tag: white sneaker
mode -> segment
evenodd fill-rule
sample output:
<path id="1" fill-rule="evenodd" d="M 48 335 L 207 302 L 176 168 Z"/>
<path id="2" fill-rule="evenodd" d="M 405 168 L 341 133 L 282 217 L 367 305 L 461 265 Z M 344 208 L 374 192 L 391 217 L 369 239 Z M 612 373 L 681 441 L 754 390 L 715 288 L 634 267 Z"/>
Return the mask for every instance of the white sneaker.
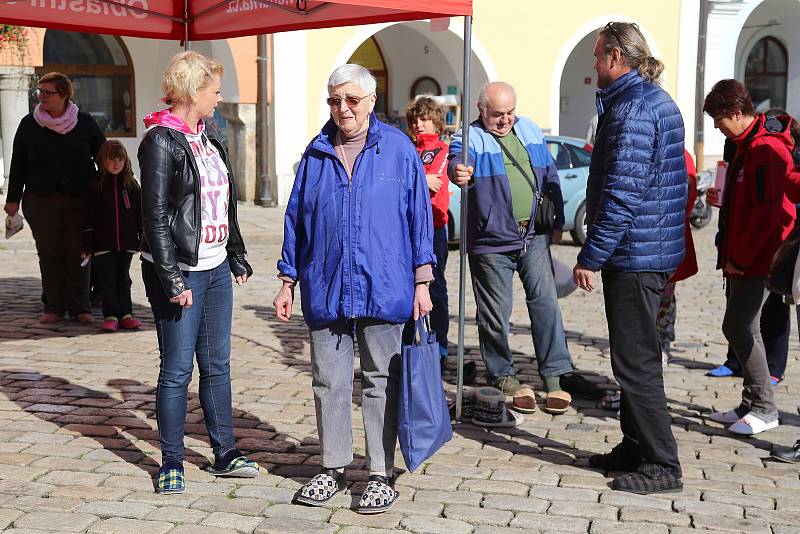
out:
<path id="1" fill-rule="evenodd" d="M 741 435 L 753 435 L 775 428 L 779 426 L 779 422 L 777 419 L 770 422 L 766 422 L 751 412 L 744 416 L 728 428 L 730 432 Z"/>
<path id="2" fill-rule="evenodd" d="M 714 412 L 707 417 L 712 421 L 719 423 L 727 424 L 731 424 L 735 423 L 740 420 L 740 417 L 735 410 L 731 410 L 722 412 Z"/>

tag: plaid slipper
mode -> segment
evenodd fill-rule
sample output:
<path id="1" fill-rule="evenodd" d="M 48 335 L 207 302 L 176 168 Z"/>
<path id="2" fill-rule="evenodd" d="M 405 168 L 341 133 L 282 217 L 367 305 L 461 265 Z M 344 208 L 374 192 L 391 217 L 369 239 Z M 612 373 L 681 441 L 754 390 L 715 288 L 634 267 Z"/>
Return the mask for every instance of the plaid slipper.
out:
<path id="1" fill-rule="evenodd" d="M 639 494 L 668 493 L 681 492 L 683 487 L 681 479 L 659 465 L 642 463 L 637 470 L 619 476 L 612 480 L 611 487 L 615 490 Z"/>
<path id="2" fill-rule="evenodd" d="M 346 478 L 344 472 L 339 472 L 334 469 L 323 469 L 320 473 L 316 475 L 302 487 L 298 491 L 295 495 L 294 502 L 314 506 L 323 506 L 340 492 L 347 493 Z"/>
<path id="3" fill-rule="evenodd" d="M 381 513 L 387 511 L 392 507 L 399 497 L 399 493 L 394 490 L 391 486 L 391 482 L 387 477 L 379 475 L 370 475 L 367 486 L 360 499 L 358 507 L 356 511 L 361 514 L 372 514 Z"/>
<path id="4" fill-rule="evenodd" d="M 156 483 L 155 492 L 161 494 L 178 494 L 184 492 L 186 487 L 184 472 L 183 468 L 170 465 L 163 465 L 159 471 Z"/>
<path id="5" fill-rule="evenodd" d="M 246 458 L 243 454 L 231 460 L 228 464 L 221 468 L 217 465 L 211 466 L 206 469 L 207 472 L 215 476 L 222 477 L 230 477 L 253 478 L 258 476 L 259 472 L 259 464 Z"/>

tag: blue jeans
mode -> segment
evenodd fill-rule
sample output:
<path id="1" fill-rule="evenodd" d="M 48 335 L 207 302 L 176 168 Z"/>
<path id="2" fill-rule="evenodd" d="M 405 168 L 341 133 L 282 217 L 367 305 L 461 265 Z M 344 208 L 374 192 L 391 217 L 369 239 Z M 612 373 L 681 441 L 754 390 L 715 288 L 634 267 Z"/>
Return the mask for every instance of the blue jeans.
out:
<path id="1" fill-rule="evenodd" d="M 434 229 L 433 249 L 438 264 L 433 268 L 434 280 L 429 287 L 429 291 L 433 306 L 430 316 L 431 329 L 436 333 L 438 342 L 445 355 L 448 344 L 449 316 L 447 285 L 445 274 L 448 252 L 448 243 L 447 226 Z"/>
<path id="2" fill-rule="evenodd" d="M 231 274 L 227 260 L 212 270 L 182 272 L 192 291 L 193 305 L 187 309 L 169 302 L 151 262 L 142 260 L 142 276 L 155 321 L 161 361 L 156 398 L 156 414 L 163 462 L 183 462 L 188 387 L 193 371 L 193 362 L 196 354 L 199 373 L 199 397 L 214 455 L 220 458 L 235 447 L 233 428 L 230 370 L 230 342 L 233 300 Z"/>
<path id="3" fill-rule="evenodd" d="M 555 285 L 550 256 L 548 235 L 537 235 L 526 250 L 494 254 L 470 255 L 469 259 L 477 310 L 477 317 L 480 348 L 490 379 L 495 380 L 501 377 L 514 375 L 513 357 L 508 341 L 510 320 L 513 304 L 513 273 L 518 273 L 525 292 L 539 374 L 542 378 L 562 375 L 573 370 L 571 357 L 568 351 Z"/>

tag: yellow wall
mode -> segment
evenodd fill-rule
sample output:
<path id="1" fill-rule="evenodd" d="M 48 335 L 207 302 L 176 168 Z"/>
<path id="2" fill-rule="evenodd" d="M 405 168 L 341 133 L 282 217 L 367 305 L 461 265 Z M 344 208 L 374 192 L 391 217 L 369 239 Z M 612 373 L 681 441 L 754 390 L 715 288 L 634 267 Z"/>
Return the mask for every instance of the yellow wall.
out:
<path id="1" fill-rule="evenodd" d="M 550 128 L 553 70 L 559 55 L 576 30 L 596 18 L 599 27 L 617 15 L 634 19 L 656 41 L 666 68 L 664 87 L 675 97 L 677 88 L 680 0 L 658 0 L 651 2 L 636 0 L 561 0 L 557 2 L 538 0 L 511 3 L 498 10 L 496 0 L 474 0 L 473 35 L 483 46 L 494 63 L 498 76 L 518 88 L 518 112 L 534 119 L 544 128 Z M 320 127 L 319 108 L 323 95 L 321 91 L 337 56 L 361 27 L 346 27 L 308 31 L 307 92 L 308 126 L 309 139 Z M 256 51 L 255 36 L 228 40 L 236 62 L 241 102 L 256 102 Z M 462 25 L 459 18 L 455 24 Z"/>

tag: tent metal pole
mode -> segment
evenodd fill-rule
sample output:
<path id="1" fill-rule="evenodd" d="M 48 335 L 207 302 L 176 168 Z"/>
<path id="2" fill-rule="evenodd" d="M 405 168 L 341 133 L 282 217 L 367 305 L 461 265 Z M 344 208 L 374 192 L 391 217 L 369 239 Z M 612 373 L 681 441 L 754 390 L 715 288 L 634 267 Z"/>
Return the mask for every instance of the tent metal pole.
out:
<path id="1" fill-rule="evenodd" d="M 465 304 L 466 270 L 466 245 L 468 193 L 467 185 L 461 187 L 461 212 L 459 242 L 459 305 L 458 316 L 459 320 L 458 341 L 456 416 L 456 422 L 461 422 L 462 414 L 464 351 Z M 464 16 L 464 45 L 463 84 L 461 102 L 461 116 L 462 148 L 461 161 L 468 165 L 470 87 L 471 79 L 471 36 L 472 16 Z"/>
<path id="2" fill-rule="evenodd" d="M 189 15 L 188 0 L 184 0 L 184 14 L 183 18 L 184 32 L 184 51 L 189 51 Z"/>

